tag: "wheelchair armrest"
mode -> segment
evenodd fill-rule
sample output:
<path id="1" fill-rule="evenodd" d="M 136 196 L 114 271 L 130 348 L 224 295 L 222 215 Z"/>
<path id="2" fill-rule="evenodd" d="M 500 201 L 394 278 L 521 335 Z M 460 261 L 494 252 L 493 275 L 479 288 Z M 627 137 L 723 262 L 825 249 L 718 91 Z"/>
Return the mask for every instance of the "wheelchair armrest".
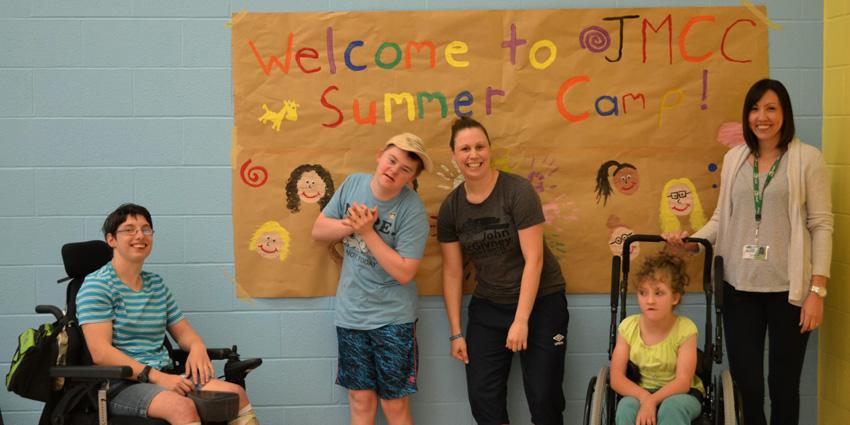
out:
<path id="1" fill-rule="evenodd" d="M 113 379 L 128 378 L 132 376 L 132 368 L 129 366 L 58 366 L 50 368 L 50 377 L 59 377 L 83 379 Z"/>
<path id="2" fill-rule="evenodd" d="M 233 361 L 229 361 L 226 363 L 224 368 L 225 376 L 231 376 L 235 374 L 241 374 L 246 375 L 252 370 L 258 367 L 262 364 L 262 358 L 250 358 L 245 360 Z"/>
<path id="3" fill-rule="evenodd" d="M 207 348 L 207 354 L 211 360 L 224 360 L 229 359 L 232 353 L 233 352 L 231 348 Z M 172 353 L 177 360 L 184 361 L 188 357 L 188 353 L 180 348 L 173 348 Z"/>
<path id="4" fill-rule="evenodd" d="M 207 351 L 208 355 L 211 360 L 224 360 L 229 359 L 233 352 L 231 348 L 208 348 Z"/>

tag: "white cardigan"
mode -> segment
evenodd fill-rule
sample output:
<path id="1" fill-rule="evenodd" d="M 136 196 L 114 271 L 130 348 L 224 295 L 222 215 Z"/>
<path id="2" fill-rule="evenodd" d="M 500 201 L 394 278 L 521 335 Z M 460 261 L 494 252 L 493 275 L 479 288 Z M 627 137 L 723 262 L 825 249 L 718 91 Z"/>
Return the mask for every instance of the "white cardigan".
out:
<path id="1" fill-rule="evenodd" d="M 789 145 L 786 155 L 788 162 L 787 174 L 789 193 L 789 202 L 788 206 L 791 232 L 788 249 L 789 303 L 800 306 L 808 294 L 813 274 L 829 277 L 832 249 L 833 220 L 829 177 L 825 162 L 820 151 L 796 138 Z M 736 219 L 732 216 L 731 205 L 731 188 L 735 174 L 745 162 L 750 152 L 746 144 L 734 147 L 724 156 L 718 204 L 710 221 L 692 236 L 706 239 L 720 247 L 729 231 L 728 221 Z M 732 248 L 731 252 L 739 251 Z"/>

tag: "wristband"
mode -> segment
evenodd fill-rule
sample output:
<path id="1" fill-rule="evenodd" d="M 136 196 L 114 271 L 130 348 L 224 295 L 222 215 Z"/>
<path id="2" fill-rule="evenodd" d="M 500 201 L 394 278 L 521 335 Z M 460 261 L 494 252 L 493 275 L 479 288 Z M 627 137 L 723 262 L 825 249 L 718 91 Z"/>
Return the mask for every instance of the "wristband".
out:
<path id="1" fill-rule="evenodd" d="M 454 335 L 452 335 L 449 338 L 449 340 L 450 342 L 458 339 L 463 338 L 463 334 L 462 332 Z"/>
<path id="2" fill-rule="evenodd" d="M 152 369 L 152 367 L 147 365 L 145 365 L 142 371 L 138 374 L 137 379 L 138 382 L 143 383 L 149 383 L 149 375 Z"/>

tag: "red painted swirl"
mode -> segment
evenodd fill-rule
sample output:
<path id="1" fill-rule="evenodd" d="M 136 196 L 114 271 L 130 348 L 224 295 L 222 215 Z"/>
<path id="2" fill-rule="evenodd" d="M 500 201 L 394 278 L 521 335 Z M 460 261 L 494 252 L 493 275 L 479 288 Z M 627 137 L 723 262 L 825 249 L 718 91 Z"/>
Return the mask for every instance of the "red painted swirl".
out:
<path id="1" fill-rule="evenodd" d="M 245 184 L 251 187 L 259 187 L 266 183 L 268 179 L 268 173 L 265 167 L 259 166 L 250 167 L 252 161 L 249 158 L 242 166 L 240 170 L 240 176 Z"/>

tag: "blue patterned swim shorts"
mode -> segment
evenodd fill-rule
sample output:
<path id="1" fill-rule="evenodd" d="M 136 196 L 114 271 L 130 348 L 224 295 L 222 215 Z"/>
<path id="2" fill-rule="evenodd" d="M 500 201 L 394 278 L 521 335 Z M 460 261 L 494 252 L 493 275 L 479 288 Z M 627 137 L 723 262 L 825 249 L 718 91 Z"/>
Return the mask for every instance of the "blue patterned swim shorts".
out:
<path id="1" fill-rule="evenodd" d="M 418 352 L 415 330 L 417 324 L 413 323 L 390 325 L 370 330 L 357 330 L 337 327 L 339 360 L 336 384 L 351 390 L 375 390 L 381 399 L 397 399 L 417 392 Z"/>

